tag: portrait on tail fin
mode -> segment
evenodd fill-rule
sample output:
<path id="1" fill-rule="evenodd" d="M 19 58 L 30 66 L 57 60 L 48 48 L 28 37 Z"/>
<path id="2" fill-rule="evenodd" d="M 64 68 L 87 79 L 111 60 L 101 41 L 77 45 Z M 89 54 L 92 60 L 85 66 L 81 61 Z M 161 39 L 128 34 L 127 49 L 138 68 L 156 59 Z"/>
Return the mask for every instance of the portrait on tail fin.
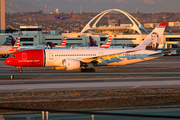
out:
<path id="1" fill-rule="evenodd" d="M 146 50 L 152 50 L 157 51 L 159 44 L 158 42 L 157 44 L 158 37 L 159 39 L 159 36 L 157 32 L 153 32 L 151 35 L 151 38 L 152 42 L 148 44 L 147 43 Z"/>
<path id="2" fill-rule="evenodd" d="M 153 51 L 157 51 L 158 48 L 160 43 L 161 39 L 163 36 L 164 31 L 167 24 L 167 22 L 162 22 L 164 23 L 159 23 L 153 31 L 145 38 L 143 42 L 136 47 L 138 49 L 149 50 Z"/>

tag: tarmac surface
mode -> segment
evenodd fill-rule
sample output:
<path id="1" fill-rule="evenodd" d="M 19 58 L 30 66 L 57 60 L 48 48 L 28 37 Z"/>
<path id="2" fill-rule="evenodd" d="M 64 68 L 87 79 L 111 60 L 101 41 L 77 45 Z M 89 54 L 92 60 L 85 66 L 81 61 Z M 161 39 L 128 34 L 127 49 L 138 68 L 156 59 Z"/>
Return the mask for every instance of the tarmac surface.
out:
<path id="1" fill-rule="evenodd" d="M 158 59 L 130 65 L 112 67 L 114 66 L 97 67 L 95 73 L 82 73 L 79 71 L 66 71 L 60 70 L 56 71 L 49 67 L 31 67 L 23 68 L 23 73 L 19 73 L 18 69 L 12 66 L 8 66 L 4 64 L 5 58 L 0 58 L 0 94 L 21 93 L 27 93 L 21 97 L 26 97 L 28 96 L 23 96 L 31 92 L 47 91 L 53 91 L 86 90 L 98 90 L 105 89 L 103 90 L 114 89 L 131 89 L 158 88 L 169 88 L 179 88 L 180 84 L 180 56 L 165 56 Z M 146 109 L 136 110 L 138 109 L 130 110 L 123 110 L 105 111 L 111 113 L 123 113 L 151 115 L 160 115 L 179 116 L 179 108 L 169 108 L 172 106 L 167 106 L 167 108 L 157 109 Z M 49 118 L 70 119 L 92 119 L 92 115 L 62 114 L 56 114 L 55 116 L 49 113 Z M 101 120 L 110 119 L 136 120 L 145 119 L 147 120 L 156 119 L 160 120 L 165 118 L 157 118 L 135 117 L 127 117 L 109 116 L 95 115 L 95 119 Z M 16 116 L 6 115 L 2 116 L 7 119 L 20 119 L 24 118 L 28 119 L 30 118 L 34 119 L 41 118 L 41 114 L 36 117 L 36 115 L 30 115 L 25 114 L 24 116 L 22 115 Z M 17 102 L 14 95 L 10 96 L 11 97 L 16 100 L 12 102 Z M 14 77 L 11 81 L 11 74 Z M 8 96 L 1 98 L 7 98 L 8 100 Z M 140 101 L 143 102 L 144 100 Z"/>
<path id="2" fill-rule="evenodd" d="M 12 66 L 8 66 L 4 64 L 5 58 L 0 58 L 0 92 L 23 91 L 42 91 L 47 90 L 45 91 L 60 90 L 76 90 L 109 89 L 115 89 L 115 88 L 119 89 L 124 88 L 122 89 L 143 88 L 172 88 L 180 86 L 180 56 L 165 56 L 160 58 L 153 60 L 135 64 L 130 65 L 113 67 L 114 66 L 97 67 L 95 73 L 87 73 L 89 72 L 82 73 L 79 71 L 66 71 L 60 70 L 56 71 L 51 69 L 51 67 L 29 67 L 23 68 L 24 72 L 23 73 L 19 73 L 18 69 Z M 10 75 L 13 75 L 14 79 L 12 81 Z"/>
<path id="3" fill-rule="evenodd" d="M 88 90 L 107 89 L 124 89 L 143 88 L 176 88 L 180 86 L 180 81 L 178 77 L 172 77 L 165 78 L 167 77 L 161 77 L 155 78 L 148 77 L 146 78 L 124 78 L 114 79 L 110 78 L 104 79 L 88 79 L 84 80 L 80 79 L 76 79 L 70 80 L 72 79 L 62 80 L 32 80 L 18 81 L 20 80 L 12 81 L 0 81 L 0 93 L 7 92 L 22 92 L 42 91 L 57 91 L 76 90 Z"/>

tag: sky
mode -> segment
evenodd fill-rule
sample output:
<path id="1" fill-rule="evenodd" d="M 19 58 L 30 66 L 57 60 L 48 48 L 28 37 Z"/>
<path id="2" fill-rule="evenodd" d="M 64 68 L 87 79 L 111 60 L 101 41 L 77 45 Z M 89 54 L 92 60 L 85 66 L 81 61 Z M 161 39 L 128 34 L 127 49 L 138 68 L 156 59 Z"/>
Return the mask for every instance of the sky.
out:
<path id="1" fill-rule="evenodd" d="M 6 0 L 6 12 L 29 12 L 33 11 L 44 10 L 45 8 L 45 4 L 47 4 L 47 9 L 54 13 L 55 9 L 59 9 L 59 12 L 70 13 L 72 10 L 75 14 L 76 13 L 80 12 L 80 5 L 82 8 L 82 12 L 97 12 L 95 13 L 101 12 L 108 9 L 114 9 L 112 8 L 119 9 L 125 11 L 129 13 L 136 13 L 137 10 L 142 13 L 149 13 L 168 12 L 179 12 L 180 14 L 180 0 Z"/>

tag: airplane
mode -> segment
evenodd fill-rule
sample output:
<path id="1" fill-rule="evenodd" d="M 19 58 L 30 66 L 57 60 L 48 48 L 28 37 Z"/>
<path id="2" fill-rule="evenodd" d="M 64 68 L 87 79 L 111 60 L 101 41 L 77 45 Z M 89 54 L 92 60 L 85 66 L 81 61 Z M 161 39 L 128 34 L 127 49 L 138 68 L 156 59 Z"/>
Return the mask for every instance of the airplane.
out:
<path id="1" fill-rule="evenodd" d="M 46 45 L 47 48 L 50 48 L 55 47 L 53 43 L 51 42 L 47 42 Z"/>
<path id="2" fill-rule="evenodd" d="M 20 35 L 17 42 L 14 46 L 8 46 L 0 47 L 0 55 L 4 57 L 6 55 L 8 55 L 18 51 L 22 49 L 19 47 L 20 43 Z"/>
<path id="3" fill-rule="evenodd" d="M 13 47 L 16 41 L 12 36 L 9 36 L 9 38 L 7 38 L 5 42 L 4 42 L 2 46 L 0 46 L 1 47 L 9 46 L 12 45 Z"/>
<path id="4" fill-rule="evenodd" d="M 17 52 L 10 55 L 5 61 L 5 65 L 16 66 L 19 70 L 20 68 L 19 72 L 22 72 L 22 67 L 53 67 L 54 70 L 70 70 L 81 69 L 81 72 L 95 72 L 95 68 L 93 67 L 100 66 L 120 66 L 125 65 L 132 64 L 149 60 L 155 59 L 161 57 L 164 53 L 161 51 L 151 50 L 147 50 L 147 45 L 151 44 L 155 41 L 158 46 L 163 35 L 167 22 L 163 22 L 165 23 L 159 23 L 155 29 L 146 37 L 142 43 L 135 48 L 130 49 L 126 48 L 119 48 L 115 49 L 111 48 L 107 49 L 102 48 L 90 49 L 44 49 L 26 50 Z M 152 34 L 157 33 L 158 35 L 157 39 L 155 40 L 152 35 Z"/>
<path id="5" fill-rule="evenodd" d="M 90 39 L 89 38 L 90 42 L 90 47 L 73 47 L 76 49 L 85 49 L 89 48 L 87 49 L 94 48 L 110 48 L 111 40 L 112 40 L 112 36 L 107 37 L 107 38 L 104 43 L 104 44 L 100 46 L 96 45 L 95 41 L 93 40 L 91 36 L 89 37 Z"/>
<path id="6" fill-rule="evenodd" d="M 113 48 L 122 48 L 126 47 L 127 49 L 127 47 L 123 45 L 124 46 L 110 46 L 111 44 L 112 36 L 109 36 L 105 41 L 104 43 L 106 44 L 104 45 L 105 44 L 101 45 L 99 48 L 110 48 L 110 47 Z M 88 48 L 98 48 L 97 46 L 98 46 L 92 38 L 90 35 L 89 39 L 90 37 L 90 47 Z M 128 47 L 131 48 L 133 47 Z M 87 48 L 87 47 L 86 46 L 86 48 Z"/>
<path id="7" fill-rule="evenodd" d="M 98 46 L 92 38 L 93 37 L 89 36 L 90 44 L 91 48 L 93 46 Z"/>
<path id="8" fill-rule="evenodd" d="M 73 11 L 68 15 L 55 15 L 54 18 L 59 19 L 66 19 L 72 17 Z"/>
<path id="9" fill-rule="evenodd" d="M 92 43 L 90 47 L 66 47 L 66 45 L 67 37 L 64 37 L 63 40 L 62 40 L 55 46 L 50 48 L 55 49 L 61 48 L 70 49 L 72 48 L 77 49 L 91 48 L 109 48 L 111 43 L 111 40 L 112 36 L 109 36 L 106 40 L 105 42 L 107 43 L 104 45 L 99 46 L 101 47 L 95 47 L 97 46 L 95 42 L 94 41 L 90 35 L 89 39 L 90 37 L 90 43 Z"/>
<path id="10" fill-rule="evenodd" d="M 32 48 L 37 49 L 52 49 L 65 48 L 67 37 L 65 37 L 61 40 L 60 41 L 56 46 L 51 42 L 47 42 L 46 45 L 39 45 L 41 44 L 34 46 L 20 46 L 21 49 L 22 47 L 22 50 L 29 49 L 34 49 Z"/>
<path id="11" fill-rule="evenodd" d="M 62 40 L 59 41 L 59 43 L 56 46 L 52 42 L 48 42 L 46 43 L 46 46 L 44 46 L 43 48 L 45 48 L 45 49 L 61 49 L 61 48 L 69 48 L 69 47 L 66 47 L 66 41 L 67 41 L 67 37 L 64 37 Z M 42 48 L 42 47 L 41 47 Z"/>

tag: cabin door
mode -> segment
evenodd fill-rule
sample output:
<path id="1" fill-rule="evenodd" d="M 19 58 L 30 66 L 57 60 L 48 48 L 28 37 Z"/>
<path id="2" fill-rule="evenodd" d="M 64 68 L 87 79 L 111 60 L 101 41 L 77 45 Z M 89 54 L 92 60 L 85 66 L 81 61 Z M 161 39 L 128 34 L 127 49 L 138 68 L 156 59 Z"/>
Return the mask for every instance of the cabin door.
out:
<path id="1" fill-rule="evenodd" d="M 22 60 L 26 60 L 27 58 L 27 53 L 22 53 Z"/>
<path id="2" fill-rule="evenodd" d="M 53 60 L 53 56 L 54 57 L 52 52 L 50 53 L 49 54 L 49 59 L 52 60 Z"/>

